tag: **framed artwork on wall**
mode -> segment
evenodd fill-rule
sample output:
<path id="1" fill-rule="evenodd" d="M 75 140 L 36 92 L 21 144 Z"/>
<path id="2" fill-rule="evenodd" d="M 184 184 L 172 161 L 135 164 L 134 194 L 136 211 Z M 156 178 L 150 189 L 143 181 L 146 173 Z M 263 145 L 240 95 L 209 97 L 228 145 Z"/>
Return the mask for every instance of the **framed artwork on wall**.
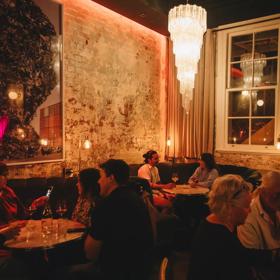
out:
<path id="1" fill-rule="evenodd" d="M 62 87 L 63 83 L 62 58 L 62 5 L 50 0 L 19 0 L 15 1 L 3 0 L 0 4 L 1 17 L 0 34 L 0 160 L 10 165 L 63 160 L 64 156 L 63 143 L 63 106 Z"/>

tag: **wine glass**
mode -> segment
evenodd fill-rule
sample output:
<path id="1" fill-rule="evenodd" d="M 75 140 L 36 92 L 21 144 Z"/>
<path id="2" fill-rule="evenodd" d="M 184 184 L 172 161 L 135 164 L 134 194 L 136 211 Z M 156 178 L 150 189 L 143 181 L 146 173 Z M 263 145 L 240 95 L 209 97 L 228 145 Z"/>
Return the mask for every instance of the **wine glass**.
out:
<path id="1" fill-rule="evenodd" d="M 35 206 L 31 204 L 32 205 L 29 205 L 26 209 L 27 215 L 28 213 L 28 218 L 31 219 L 32 219 L 34 214 L 36 211 L 37 210 Z"/>
<path id="2" fill-rule="evenodd" d="M 58 202 L 56 210 L 56 212 L 60 218 L 63 218 L 65 214 L 67 211 L 67 204 L 65 200 L 61 200 L 63 201 Z"/>
<path id="3" fill-rule="evenodd" d="M 171 178 L 172 181 L 176 184 L 176 183 L 179 179 L 177 172 L 173 172 Z"/>

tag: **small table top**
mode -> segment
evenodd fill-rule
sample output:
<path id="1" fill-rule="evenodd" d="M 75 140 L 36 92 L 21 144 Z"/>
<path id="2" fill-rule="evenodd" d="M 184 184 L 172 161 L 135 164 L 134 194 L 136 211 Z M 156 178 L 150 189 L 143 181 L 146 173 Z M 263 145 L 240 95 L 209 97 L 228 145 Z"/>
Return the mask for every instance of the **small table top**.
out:
<path id="1" fill-rule="evenodd" d="M 208 188 L 198 187 L 192 187 L 189 185 L 176 185 L 176 187 L 172 189 L 163 189 L 164 192 L 176 195 L 190 195 L 188 196 L 197 195 L 206 195 L 209 191 L 209 189 Z"/>
<path id="2" fill-rule="evenodd" d="M 15 239 L 7 240 L 4 244 L 4 246 L 10 249 L 23 249 L 27 250 L 40 249 L 46 249 L 55 247 L 58 245 L 76 240 L 82 237 L 84 233 L 85 226 L 77 222 L 69 220 L 63 219 L 53 220 L 52 221 L 51 228 L 47 234 L 43 232 L 42 220 L 31 220 L 27 221 L 26 225 L 22 228 L 19 235 Z"/>

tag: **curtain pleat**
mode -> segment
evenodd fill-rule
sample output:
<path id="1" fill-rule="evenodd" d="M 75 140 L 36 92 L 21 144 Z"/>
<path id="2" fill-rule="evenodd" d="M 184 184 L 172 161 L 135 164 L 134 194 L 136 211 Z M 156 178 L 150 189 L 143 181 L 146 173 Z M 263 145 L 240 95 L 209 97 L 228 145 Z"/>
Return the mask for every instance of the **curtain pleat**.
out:
<path id="1" fill-rule="evenodd" d="M 166 137 L 171 140 L 171 146 L 166 148 L 166 156 L 169 158 L 185 158 L 183 157 L 195 158 L 199 157 L 203 152 L 213 152 L 214 146 L 214 106 L 215 108 L 214 84 L 215 72 L 214 74 L 215 58 L 215 44 L 214 35 L 211 30 L 207 30 L 204 36 L 204 42 L 201 51 L 201 57 L 198 66 L 198 71 L 195 78 L 195 87 L 189 113 L 187 114 L 182 107 L 182 97 L 179 91 L 179 83 L 176 76 L 175 58 L 172 49 L 172 43 L 169 39 L 169 52 L 168 93 L 167 116 L 167 132 Z"/>

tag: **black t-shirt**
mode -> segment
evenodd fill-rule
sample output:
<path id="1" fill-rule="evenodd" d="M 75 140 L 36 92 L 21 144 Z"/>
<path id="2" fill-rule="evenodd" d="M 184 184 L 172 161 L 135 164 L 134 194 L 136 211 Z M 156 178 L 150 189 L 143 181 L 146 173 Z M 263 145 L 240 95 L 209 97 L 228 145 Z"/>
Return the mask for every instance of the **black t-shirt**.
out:
<path id="1" fill-rule="evenodd" d="M 263 250 L 263 251 L 248 249 L 242 246 L 236 235 L 230 232 L 225 226 L 211 223 L 207 221 L 203 221 L 199 228 L 193 244 L 193 251 L 191 256 L 188 280 L 238 280 L 251 280 L 252 278 L 250 266 L 251 263 L 265 262 L 269 262 L 270 258 L 270 252 Z"/>
<path id="2" fill-rule="evenodd" d="M 151 264 L 151 253 L 153 246 L 153 239 L 151 223 L 147 209 L 141 197 L 131 189 L 127 187 L 120 187 L 116 189 L 97 206 L 92 217 L 92 227 L 89 233 L 94 239 L 99 240 L 103 242 L 100 258 L 100 264 L 101 270 L 106 279 L 143 279 L 148 271 Z"/>

